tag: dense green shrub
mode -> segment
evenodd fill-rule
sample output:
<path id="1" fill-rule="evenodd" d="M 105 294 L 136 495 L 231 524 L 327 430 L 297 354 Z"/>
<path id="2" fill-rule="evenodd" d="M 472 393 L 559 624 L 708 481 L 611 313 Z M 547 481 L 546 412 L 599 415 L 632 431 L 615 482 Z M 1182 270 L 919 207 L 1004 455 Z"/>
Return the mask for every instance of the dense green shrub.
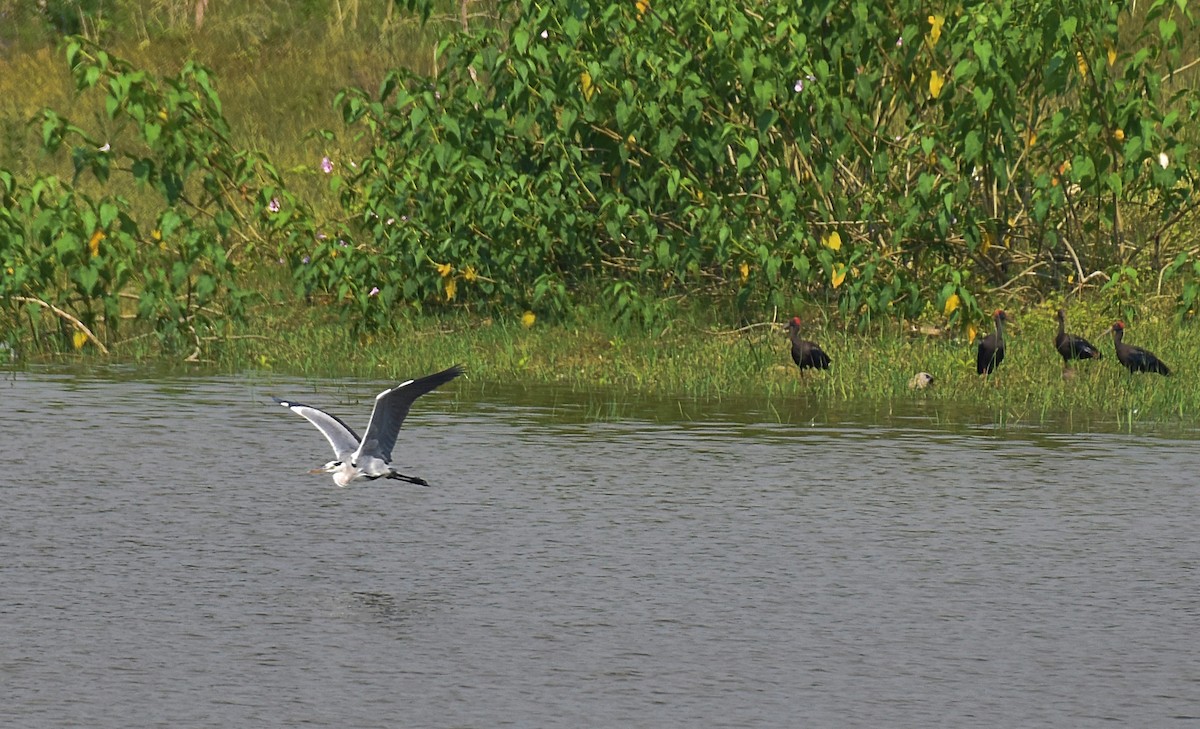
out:
<path id="1" fill-rule="evenodd" d="M 126 316 L 157 333 L 166 346 L 187 346 L 197 355 L 203 335 L 240 316 L 248 292 L 237 270 L 275 231 L 289 225 L 295 206 L 272 166 L 253 153 L 234 148 L 208 70 L 189 62 L 175 77 L 157 80 L 83 41 L 71 41 L 65 52 L 80 91 L 103 89 L 104 130 L 85 130 L 49 109 L 41 117 L 42 145 L 48 152 L 69 148 L 75 174 L 70 182 L 48 174 L 25 183 L 0 170 L 0 299 L 13 310 L 28 309 L 30 322 L 54 311 L 76 348 L 85 345 L 85 330 L 99 346 L 113 342 Z M 139 205 L 112 190 L 123 188 L 138 193 Z"/>
<path id="2" fill-rule="evenodd" d="M 816 300 L 830 303 L 850 326 L 914 315 L 974 319 L 981 296 L 1039 297 L 1099 286 L 1116 306 L 1136 312 L 1148 291 L 1168 286 L 1182 313 L 1192 311 L 1200 295 L 1195 218 L 1196 146 L 1186 125 L 1200 110 L 1196 87 L 1185 82 L 1183 51 L 1195 36 L 1186 2 L 1150 2 L 1134 16 L 1114 2 L 1021 0 L 928 8 L 908 0 L 883 6 L 864 0 L 748 5 L 717 0 L 668 4 L 508 0 L 440 45 L 437 77 L 392 70 L 375 93 L 350 87 L 335 99 L 347 128 L 315 137 L 328 145 L 322 167 L 337 201 L 328 211 L 289 192 L 269 160 L 234 144 L 208 69 L 194 62 L 164 79 L 142 71 L 81 40 L 68 41 L 67 56 L 79 91 L 104 97 L 90 129 L 47 109 L 38 119 L 44 150 L 69 153 L 75 175 L 21 178 L 0 170 L 0 296 L 11 316 L 37 323 L 49 312 L 78 347 L 80 326 L 109 343 L 128 318 L 192 350 L 225 319 L 236 318 L 250 292 L 245 273 L 286 256 L 300 288 L 368 329 L 392 322 L 398 308 L 458 307 L 558 315 L 595 296 L 618 319 L 651 324 L 675 296 L 730 302 L 748 315 Z M 428 15 L 430 5 L 408 0 L 407 9 Z"/>
<path id="3" fill-rule="evenodd" d="M 1171 255 L 1196 245 L 1191 225 L 1197 155 L 1183 128 L 1200 108 L 1196 91 L 1172 78 L 1191 18 L 1184 3 L 1155 2 L 1135 16 L 1108 0 L 1020 0 L 947 6 L 944 11 L 910 0 L 882 5 L 869 0 L 751 5 L 722 1 L 673 3 L 510 0 L 502 5 L 504 31 L 485 29 L 452 36 L 442 46 L 443 67 L 435 79 L 396 70 L 375 94 L 352 88 L 338 98 L 346 120 L 371 148 L 365 155 L 340 157 L 336 179 L 346 215 L 311 252 L 312 264 L 297 269 L 308 287 L 335 291 L 373 321 L 385 321 L 395 303 L 470 303 L 561 312 L 579 288 L 601 286 L 620 313 L 644 316 L 663 294 L 724 294 L 748 305 L 789 304 L 795 296 L 832 298 L 849 321 L 917 314 L 931 305 L 952 318 L 975 311 L 975 296 L 992 289 L 1030 288 L 1035 295 L 1101 283 L 1118 270 L 1156 265 L 1146 241 L 1157 238 Z"/>

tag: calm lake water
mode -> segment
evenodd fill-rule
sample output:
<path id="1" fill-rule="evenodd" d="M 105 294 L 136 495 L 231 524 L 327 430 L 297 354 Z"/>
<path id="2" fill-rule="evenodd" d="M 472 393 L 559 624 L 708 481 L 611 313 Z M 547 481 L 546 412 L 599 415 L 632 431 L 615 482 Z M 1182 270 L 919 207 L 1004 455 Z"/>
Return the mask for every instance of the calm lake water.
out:
<path id="1" fill-rule="evenodd" d="M 662 401 L 610 406 L 611 398 L 552 390 L 499 390 L 460 380 L 418 402 L 396 446 L 397 462 L 433 487 L 365 481 L 344 489 L 304 471 L 329 459 L 326 442 L 307 422 L 269 401 L 274 394 L 329 408 L 361 431 L 381 382 L 301 381 L 266 377 L 168 378 L 115 370 L 87 376 L 30 370 L 0 379 L 0 686 L 0 727 L 903 727 L 1168 726 L 1200 724 L 1200 438 L 1188 433 L 1075 433 L 956 422 L 922 402 L 835 417 L 795 401 L 702 404 Z"/>

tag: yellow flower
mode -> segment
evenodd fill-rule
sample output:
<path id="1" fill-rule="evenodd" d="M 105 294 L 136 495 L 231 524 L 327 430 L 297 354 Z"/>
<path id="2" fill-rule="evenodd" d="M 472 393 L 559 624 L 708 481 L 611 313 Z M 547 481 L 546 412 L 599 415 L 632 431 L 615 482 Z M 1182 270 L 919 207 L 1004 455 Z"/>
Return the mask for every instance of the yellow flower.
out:
<path id="1" fill-rule="evenodd" d="M 749 264 L 746 262 L 742 262 L 739 267 L 741 281 L 744 285 L 748 281 L 750 270 Z"/>
<path id="2" fill-rule="evenodd" d="M 931 47 L 936 44 L 940 37 L 945 20 L 944 15 L 929 15 L 928 20 L 931 27 L 929 37 Z"/>
<path id="3" fill-rule="evenodd" d="M 437 270 L 440 276 L 444 278 L 450 276 L 453 271 L 452 265 L 448 263 L 442 264 L 436 264 Z"/>
<path id="4" fill-rule="evenodd" d="M 151 232 L 151 236 L 154 241 L 161 241 L 162 237 L 162 233 L 160 229 L 155 229 Z"/>
<path id="5" fill-rule="evenodd" d="M 456 280 L 452 278 L 447 278 L 444 284 L 445 297 L 447 301 L 451 301 L 455 298 L 457 287 Z"/>
<path id="6" fill-rule="evenodd" d="M 1125 134 L 1122 129 L 1117 128 L 1114 132 L 1114 137 L 1118 142 L 1122 142 L 1125 138 Z"/>
<path id="7" fill-rule="evenodd" d="M 8 267 L 7 270 L 8 275 L 14 275 L 15 271 L 13 267 Z"/>
<path id="8" fill-rule="evenodd" d="M 533 327 L 536 321 L 536 315 L 531 311 L 526 310 L 521 318 L 521 323 L 526 329 Z"/>
<path id="9" fill-rule="evenodd" d="M 1037 138 L 1037 134 L 1033 130 L 1029 130 L 1026 134 L 1027 147 L 1031 148 L 1036 145 Z"/>
<path id="10" fill-rule="evenodd" d="M 596 89 L 593 83 L 592 78 L 589 72 L 585 70 L 580 75 L 581 88 L 586 101 L 590 101 L 596 92 Z"/>
<path id="11" fill-rule="evenodd" d="M 839 264 L 833 268 L 831 279 L 831 285 L 836 289 L 842 284 L 847 274 L 848 268 L 843 264 Z"/>
<path id="12" fill-rule="evenodd" d="M 637 11 L 637 16 L 640 21 L 644 15 L 649 8 L 650 4 L 649 0 L 636 0 L 635 6 Z"/>
<path id="13" fill-rule="evenodd" d="M 102 230 L 97 230 L 91 237 L 88 243 L 89 254 L 93 257 L 98 255 L 100 241 L 106 237 Z"/>
<path id="14" fill-rule="evenodd" d="M 946 300 L 944 308 L 944 315 L 949 316 L 957 309 L 960 303 L 960 298 L 957 293 L 953 294 Z"/>
<path id="15" fill-rule="evenodd" d="M 468 265 L 463 274 L 464 280 L 470 282 L 474 282 L 477 278 L 477 274 L 474 266 Z"/>
<path id="16" fill-rule="evenodd" d="M 822 244 L 834 251 L 840 250 L 841 244 L 840 234 L 836 231 L 834 231 L 822 240 Z"/>
<path id="17" fill-rule="evenodd" d="M 932 70 L 930 73 L 929 88 L 931 96 L 935 99 L 939 97 L 944 84 L 944 80 L 940 73 L 936 70 Z"/>
<path id="18" fill-rule="evenodd" d="M 978 332 L 977 327 L 973 324 L 969 324 L 967 328 L 968 342 L 970 344 L 974 342 L 977 336 Z"/>
<path id="19" fill-rule="evenodd" d="M 1105 41 L 1106 48 L 1107 62 L 1110 67 L 1114 65 L 1117 59 L 1117 53 L 1111 41 Z"/>
<path id="20" fill-rule="evenodd" d="M 1076 57 L 1078 70 L 1082 76 L 1087 76 L 1089 67 L 1087 62 L 1082 52 L 1077 52 Z"/>
<path id="21" fill-rule="evenodd" d="M 87 336 L 81 331 L 76 331 L 73 335 L 72 341 L 75 349 L 81 349 L 87 341 Z"/>

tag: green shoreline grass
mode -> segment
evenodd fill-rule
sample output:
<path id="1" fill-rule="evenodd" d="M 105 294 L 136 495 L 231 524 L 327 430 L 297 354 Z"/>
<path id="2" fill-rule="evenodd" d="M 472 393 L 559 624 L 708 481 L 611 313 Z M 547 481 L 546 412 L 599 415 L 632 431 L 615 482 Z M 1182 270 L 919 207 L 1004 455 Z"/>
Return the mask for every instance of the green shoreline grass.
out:
<path id="1" fill-rule="evenodd" d="M 1064 378 L 1061 360 L 1053 347 L 1053 310 L 1015 311 L 1006 337 L 1007 358 L 989 382 L 975 374 L 975 346 L 962 337 L 911 336 L 897 329 L 868 337 L 809 327 L 802 334 L 818 342 L 833 359 L 831 370 L 800 372 L 790 361 L 788 343 L 781 327 L 765 323 L 736 332 L 715 332 L 713 327 L 677 319 L 659 331 L 621 330 L 600 320 L 577 324 L 507 321 L 461 315 L 398 318 L 394 332 L 356 335 L 315 306 L 296 312 L 282 305 L 257 311 L 251 321 L 232 329 L 228 337 L 206 343 L 205 358 L 199 365 L 176 362 L 171 368 L 226 372 L 267 371 L 284 375 L 338 378 L 399 379 L 463 362 L 473 383 L 536 385 L 551 384 L 581 392 L 603 389 L 614 398 L 759 399 L 764 405 L 797 399 L 835 409 L 841 405 L 922 401 L 934 406 L 987 412 L 994 423 L 1101 421 L 1124 427 L 1137 423 L 1200 423 L 1200 396 L 1189 357 L 1200 348 L 1200 329 L 1174 326 L 1167 317 L 1145 318 L 1128 325 L 1126 341 L 1152 350 L 1173 368 L 1172 376 L 1127 373 L 1116 360 L 1111 337 L 1101 335 L 1111 321 L 1068 318 L 1068 330 L 1088 338 L 1103 352 L 1103 360 L 1075 363 L 1073 378 Z M 85 355 L 30 355 L 24 361 L 93 364 L 113 361 L 160 365 L 169 360 L 164 354 L 118 347 L 111 360 Z M 937 382 L 927 391 L 910 391 L 909 377 L 921 370 L 932 373 Z"/>

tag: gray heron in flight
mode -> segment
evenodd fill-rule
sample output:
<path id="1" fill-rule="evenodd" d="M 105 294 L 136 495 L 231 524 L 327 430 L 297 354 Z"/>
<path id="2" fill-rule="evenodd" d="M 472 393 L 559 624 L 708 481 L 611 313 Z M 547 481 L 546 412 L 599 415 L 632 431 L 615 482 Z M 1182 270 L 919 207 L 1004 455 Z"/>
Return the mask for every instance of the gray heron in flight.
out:
<path id="1" fill-rule="evenodd" d="M 462 374 L 463 370 L 459 364 L 440 372 L 404 382 L 377 395 L 371 417 L 364 438 L 360 439 L 354 431 L 337 417 L 315 407 L 277 398 L 272 398 L 278 403 L 308 420 L 321 432 L 333 448 L 335 459 L 309 473 L 331 473 L 337 486 L 342 487 L 359 478 L 373 480 L 383 477 L 425 486 L 429 485 L 424 479 L 399 473 L 390 463 L 398 432 L 414 400 Z"/>

